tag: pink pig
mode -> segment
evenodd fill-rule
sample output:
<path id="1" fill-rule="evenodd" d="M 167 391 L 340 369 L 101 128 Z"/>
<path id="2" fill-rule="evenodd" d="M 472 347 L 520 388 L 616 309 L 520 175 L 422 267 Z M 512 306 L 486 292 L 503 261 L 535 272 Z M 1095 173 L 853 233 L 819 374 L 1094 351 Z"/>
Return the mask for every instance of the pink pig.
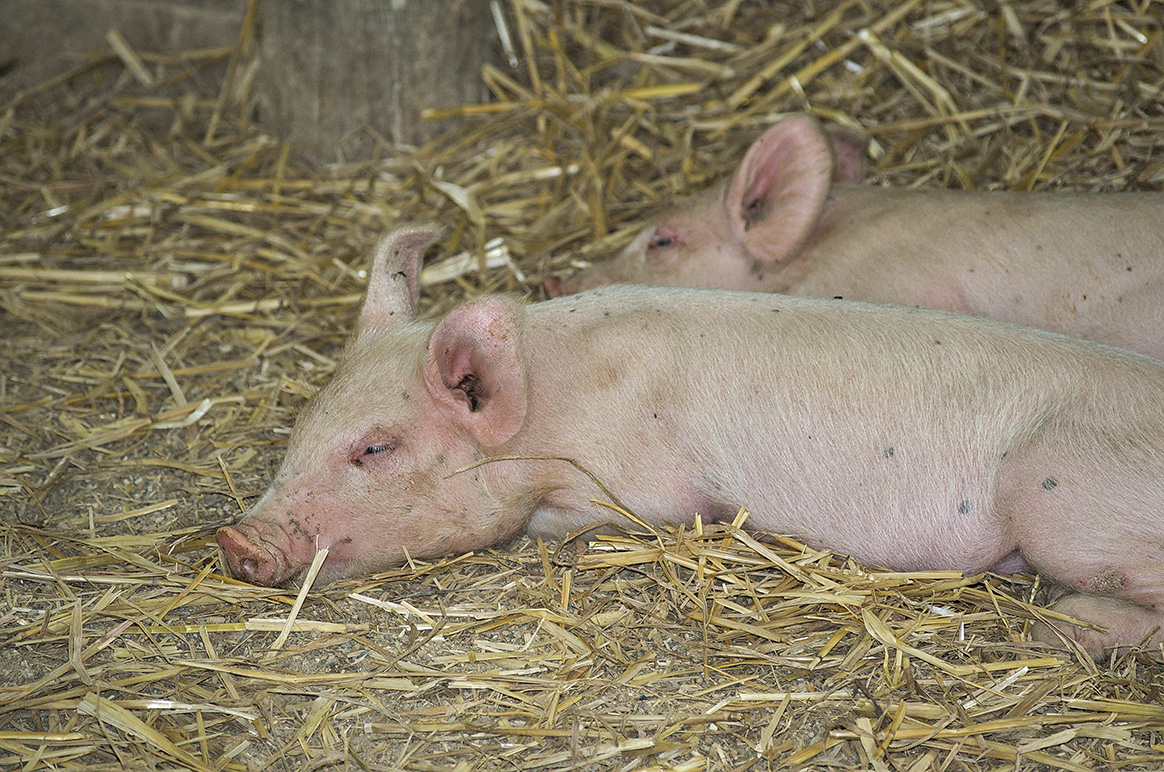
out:
<path id="1" fill-rule="evenodd" d="M 1164 358 L 1164 195 L 1157 193 L 1038 193 L 892 189 L 847 183 L 859 182 L 864 142 L 851 132 L 823 129 L 812 117 L 802 116 L 778 122 L 753 144 L 732 178 L 686 200 L 654 221 L 618 257 L 601 262 L 567 280 L 547 279 L 546 288 L 551 297 L 616 282 L 775 292 L 922 306 L 992 317 L 1109 344 Z"/>
<path id="2" fill-rule="evenodd" d="M 523 532 L 554 538 L 612 517 L 591 500 L 608 498 L 582 467 L 648 523 L 731 520 L 741 505 L 750 509 L 749 527 L 798 536 L 809 544 L 896 569 L 1033 570 L 1069 590 L 1059 608 L 1109 629 L 1061 626 L 1095 654 L 1141 641 L 1164 642 L 1164 568 L 1164 362 L 1108 347 L 991 320 L 922 309 L 767 294 L 627 286 L 607 288 L 527 306 L 507 297 L 486 296 L 454 310 L 438 323 L 416 320 L 418 258 L 435 233 L 416 227 L 395 232 L 379 245 L 357 330 L 334 377 L 306 407 L 295 426 L 277 479 L 240 524 L 218 530 L 218 541 L 235 576 L 266 586 L 297 580 L 320 547 L 330 548 L 321 580 L 380 570 L 404 560 L 484 548 Z"/>

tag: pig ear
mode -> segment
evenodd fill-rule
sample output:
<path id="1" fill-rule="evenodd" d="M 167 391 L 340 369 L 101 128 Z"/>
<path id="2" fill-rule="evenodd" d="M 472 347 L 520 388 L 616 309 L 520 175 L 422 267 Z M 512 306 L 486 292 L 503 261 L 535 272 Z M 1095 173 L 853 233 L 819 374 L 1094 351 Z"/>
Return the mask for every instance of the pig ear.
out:
<path id="1" fill-rule="evenodd" d="M 834 160 L 833 181 L 845 183 L 859 183 L 864 181 L 866 170 L 868 136 L 862 132 L 836 124 L 828 124 L 825 129 L 833 151 Z"/>
<path id="2" fill-rule="evenodd" d="M 831 187 L 834 170 L 834 156 L 829 138 L 815 119 L 806 115 L 784 120 L 772 127 L 753 143 L 725 191 L 724 204 L 734 235 L 752 257 L 762 262 L 784 263 L 793 258 L 806 241 L 817 223 Z"/>
<path id="3" fill-rule="evenodd" d="M 426 225 L 398 229 L 382 239 L 376 247 L 369 273 L 369 283 L 358 321 L 358 330 L 384 329 L 415 317 L 419 286 L 418 279 L 421 253 L 439 236 L 436 227 Z"/>
<path id="4" fill-rule="evenodd" d="M 452 312 L 440 322 L 431 337 L 425 365 L 426 385 L 433 398 L 483 446 L 494 447 L 510 439 L 521 428 L 526 412 L 526 392 L 525 373 L 519 354 L 518 321 L 521 310 L 513 300 L 494 297 L 473 302 Z"/>

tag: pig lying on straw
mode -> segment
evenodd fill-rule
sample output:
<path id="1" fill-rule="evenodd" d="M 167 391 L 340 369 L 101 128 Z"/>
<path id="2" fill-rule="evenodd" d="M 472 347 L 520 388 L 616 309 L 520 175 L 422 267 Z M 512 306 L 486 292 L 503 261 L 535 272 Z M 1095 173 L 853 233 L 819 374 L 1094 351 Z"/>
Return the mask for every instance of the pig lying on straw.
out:
<path id="1" fill-rule="evenodd" d="M 1038 193 L 892 189 L 854 184 L 863 177 L 864 137 L 837 127 L 823 128 L 808 115 L 778 122 L 752 145 L 733 177 L 660 215 L 617 257 L 600 262 L 564 281 L 552 276 L 545 283 L 551 297 L 616 282 L 761 291 L 915 305 L 991 317 L 1105 343 L 1164 358 L 1164 193 Z"/>
<path id="2" fill-rule="evenodd" d="M 1164 643 L 1164 451 L 1164 361 L 991 320 L 921 309 L 755 293 L 619 286 L 526 306 L 509 297 L 482 296 L 433 323 L 416 320 L 418 259 L 435 235 L 425 227 L 391 233 L 378 247 L 358 327 L 333 378 L 306 407 L 291 434 L 284 462 L 271 487 L 237 526 L 220 529 L 217 539 L 235 576 L 267 586 L 299 579 L 318 548 L 330 549 L 319 576 L 325 581 L 385 568 L 400 561 L 482 548 L 526 532 L 553 537 L 611 517 L 590 500 L 606 498 L 596 479 L 642 520 L 655 524 L 679 519 L 731 520 L 741 505 L 752 511 L 747 526 L 796 536 L 809 544 L 896 569 L 1033 570 L 1068 590 L 1057 609 L 1108 629 L 1060 626 L 1096 655 L 1141 641 Z M 1036 634 L 1053 642 L 1057 632 L 1041 627 Z"/>

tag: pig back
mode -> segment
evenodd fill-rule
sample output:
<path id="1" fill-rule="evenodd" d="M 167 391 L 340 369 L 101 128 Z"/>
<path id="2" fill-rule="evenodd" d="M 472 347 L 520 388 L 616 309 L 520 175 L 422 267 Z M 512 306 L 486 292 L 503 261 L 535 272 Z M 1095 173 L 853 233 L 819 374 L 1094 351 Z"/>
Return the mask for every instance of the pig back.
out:
<path id="1" fill-rule="evenodd" d="M 797 294 L 927 306 L 1005 320 L 1125 348 L 1158 357 L 1164 357 L 1164 230 L 1158 226 L 1164 216 L 1164 195 L 1157 193 L 1044 193 L 895 190 L 857 186 L 838 186 L 838 193 L 801 258 L 773 275 L 767 289 Z"/>

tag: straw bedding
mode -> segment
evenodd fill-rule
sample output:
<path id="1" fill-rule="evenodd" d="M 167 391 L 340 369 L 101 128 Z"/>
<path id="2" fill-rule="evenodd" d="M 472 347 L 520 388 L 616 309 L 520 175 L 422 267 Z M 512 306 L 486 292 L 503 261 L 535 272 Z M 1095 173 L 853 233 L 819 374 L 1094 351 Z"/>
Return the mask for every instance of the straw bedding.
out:
<path id="1" fill-rule="evenodd" d="M 1034 578 L 891 573 L 729 526 L 626 533 L 588 545 L 518 542 L 303 592 L 251 587 L 229 579 L 211 538 L 266 487 L 295 413 L 331 371 L 362 290 L 365 253 L 380 234 L 400 222 L 437 221 L 447 229 L 424 277 L 423 312 L 431 316 L 485 290 L 517 291 L 538 299 L 540 278 L 614 251 L 650 211 L 730 170 L 751 140 L 782 113 L 807 110 L 871 133 L 871 183 L 924 187 L 1099 190 L 1158 189 L 1163 173 L 1164 13 L 1152 2 L 806 0 L 796 4 L 683 0 L 519 0 L 503 4 L 516 67 L 483 72 L 495 100 L 454 111 L 463 121 L 449 136 L 420 149 L 384 148 L 375 162 L 314 167 L 247 121 L 253 70 L 245 33 L 237 47 L 166 55 L 116 46 L 33 91 L 8 95 L 0 106 L 0 593 L 0 766 L 6 769 L 733 770 L 1164 770 L 1164 668 L 1143 651 L 1104 665 L 1027 641 L 1026 630 L 1046 599 Z"/>

